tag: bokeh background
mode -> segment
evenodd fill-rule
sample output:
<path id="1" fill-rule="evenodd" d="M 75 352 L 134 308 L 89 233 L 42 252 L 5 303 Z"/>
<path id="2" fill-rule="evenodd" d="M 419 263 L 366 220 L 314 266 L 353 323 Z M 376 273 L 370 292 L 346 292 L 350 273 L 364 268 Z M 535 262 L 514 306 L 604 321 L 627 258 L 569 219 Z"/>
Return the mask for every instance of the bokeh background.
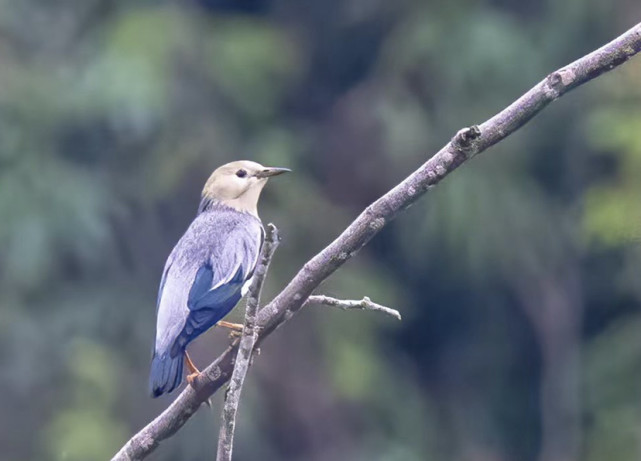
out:
<path id="1" fill-rule="evenodd" d="M 107 460 L 133 434 L 168 405 L 172 398 L 150 399 L 147 393 L 147 376 L 155 325 L 155 296 L 165 258 L 194 215 L 202 184 L 215 166 L 240 157 L 295 170 L 271 182 L 262 197 L 261 218 L 278 224 L 283 239 L 265 290 L 272 295 L 372 201 L 422 163 L 461 127 L 485 120 L 552 71 L 614 38 L 641 19 L 641 3 L 635 0 L 451 0 L 446 2 L 361 0 L 298 1 L 294 0 L 1 0 L 0 5 L 0 460 Z M 322 287 L 321 293 L 352 299 L 365 295 L 403 312 L 402 322 L 373 313 L 307 308 L 267 341 L 251 372 L 240 410 L 235 456 L 239 460 L 629 461 L 641 458 L 641 57 L 563 97 L 518 133 L 462 167 L 400 217 Z M 213 460 L 222 396 L 217 394 L 212 411 L 203 409 L 150 458 L 156 460 Z M 195 361 L 204 367 L 226 346 L 226 332 L 214 329 L 192 345 Z M 239 308 L 230 320 L 243 318 Z"/>

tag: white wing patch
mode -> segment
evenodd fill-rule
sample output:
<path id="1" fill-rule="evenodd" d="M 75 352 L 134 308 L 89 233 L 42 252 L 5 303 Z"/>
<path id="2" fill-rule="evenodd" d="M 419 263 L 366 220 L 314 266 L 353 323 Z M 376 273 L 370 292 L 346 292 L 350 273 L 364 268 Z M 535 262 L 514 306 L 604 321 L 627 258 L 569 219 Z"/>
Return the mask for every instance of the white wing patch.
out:
<path id="1" fill-rule="evenodd" d="M 264 231 L 261 226 L 261 230 L 259 238 L 258 251 L 252 265 L 252 271 L 255 271 L 256 267 L 262 251 L 263 237 Z M 253 274 L 243 285 L 241 289 L 241 297 L 245 297 L 251 285 L 253 278 Z"/>
<path id="2" fill-rule="evenodd" d="M 243 285 L 241 289 L 241 297 L 244 297 L 247 293 L 252 282 L 253 278 L 253 275 L 251 278 L 246 281 Z"/>

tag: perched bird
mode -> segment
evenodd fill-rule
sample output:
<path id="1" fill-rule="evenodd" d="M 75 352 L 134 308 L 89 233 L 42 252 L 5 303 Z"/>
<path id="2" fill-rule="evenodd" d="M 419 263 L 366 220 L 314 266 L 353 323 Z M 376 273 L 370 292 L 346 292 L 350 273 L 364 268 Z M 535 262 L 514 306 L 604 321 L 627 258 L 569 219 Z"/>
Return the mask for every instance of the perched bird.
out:
<path id="1" fill-rule="evenodd" d="M 236 161 L 222 166 L 215 170 L 205 184 L 197 215 L 168 257 L 161 280 L 158 296 L 156 334 L 150 377 L 150 388 L 153 398 L 170 392 L 181 384 L 183 373 L 183 363 L 185 359 L 192 378 L 198 371 L 186 352 L 187 345 L 198 336 L 213 326 L 231 311 L 245 293 L 257 262 L 264 235 L 264 231 L 257 213 L 257 203 L 261 192 L 269 177 L 282 174 L 290 169 L 266 167 L 252 161 Z"/>

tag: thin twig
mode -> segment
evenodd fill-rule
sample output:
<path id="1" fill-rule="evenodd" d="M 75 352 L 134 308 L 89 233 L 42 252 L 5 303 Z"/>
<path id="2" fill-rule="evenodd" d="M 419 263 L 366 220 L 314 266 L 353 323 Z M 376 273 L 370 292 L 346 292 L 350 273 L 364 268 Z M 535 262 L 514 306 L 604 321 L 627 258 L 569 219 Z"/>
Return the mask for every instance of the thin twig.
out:
<path id="1" fill-rule="evenodd" d="M 217 451 L 217 461 L 231 461 L 233 448 L 233 442 L 237 413 L 243 384 L 250 364 L 253 351 L 258 335 L 256 319 L 260 301 L 260 297 L 263 283 L 273 255 L 279 243 L 278 230 L 271 222 L 267 227 L 265 239 L 259 260 L 256 266 L 248 294 L 243 332 L 239 344 L 234 367 L 228 390 L 225 397 L 224 407 L 222 412 Z"/>
<path id="2" fill-rule="evenodd" d="M 342 300 L 323 295 L 311 295 L 304 304 L 317 304 L 340 308 L 344 310 L 355 309 L 376 311 L 381 312 L 394 317 L 399 320 L 402 320 L 400 312 L 394 309 L 372 302 L 368 296 L 360 300 Z"/>
<path id="3" fill-rule="evenodd" d="M 549 75 L 509 106 L 479 126 L 461 129 L 441 150 L 395 187 L 368 207 L 328 246 L 306 263 L 280 294 L 258 313 L 257 324 L 260 330 L 257 341 L 257 345 L 301 308 L 314 289 L 355 254 L 388 223 L 464 162 L 505 138 L 520 128 L 552 102 L 569 91 L 621 65 L 641 50 L 641 22 L 609 43 Z M 145 458 L 165 439 L 177 432 L 192 415 L 202 402 L 219 389 L 231 377 L 236 346 L 228 348 L 193 381 L 197 391 L 188 386 L 164 412 L 131 438 L 112 459 L 131 461 Z"/>

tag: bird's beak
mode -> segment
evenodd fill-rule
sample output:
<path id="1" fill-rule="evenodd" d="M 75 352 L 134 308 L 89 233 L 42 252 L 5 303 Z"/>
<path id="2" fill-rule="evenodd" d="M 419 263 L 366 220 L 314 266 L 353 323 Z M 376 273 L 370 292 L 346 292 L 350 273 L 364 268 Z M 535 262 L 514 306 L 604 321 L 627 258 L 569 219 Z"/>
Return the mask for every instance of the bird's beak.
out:
<path id="1" fill-rule="evenodd" d="M 279 175 L 284 173 L 291 172 L 291 170 L 286 168 L 271 167 L 267 167 L 255 174 L 255 177 L 259 178 L 267 178 L 273 176 Z"/>

